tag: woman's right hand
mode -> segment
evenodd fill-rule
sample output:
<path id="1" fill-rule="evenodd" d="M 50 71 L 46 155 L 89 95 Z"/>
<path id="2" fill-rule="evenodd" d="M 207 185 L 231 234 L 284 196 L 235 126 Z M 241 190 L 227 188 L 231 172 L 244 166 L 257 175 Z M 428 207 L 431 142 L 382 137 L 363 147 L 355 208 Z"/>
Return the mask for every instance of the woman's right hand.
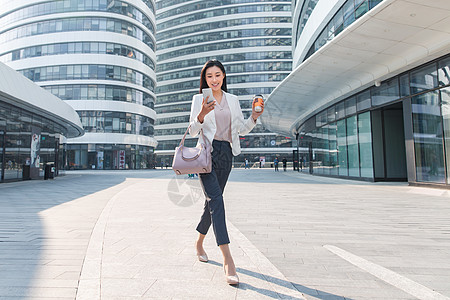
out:
<path id="1" fill-rule="evenodd" d="M 201 111 L 200 112 L 197 117 L 198 121 L 203 124 L 204 118 L 207 114 L 213 110 L 216 104 L 216 101 L 213 101 L 209 103 L 207 103 L 209 96 L 205 98 L 203 98 Z"/>

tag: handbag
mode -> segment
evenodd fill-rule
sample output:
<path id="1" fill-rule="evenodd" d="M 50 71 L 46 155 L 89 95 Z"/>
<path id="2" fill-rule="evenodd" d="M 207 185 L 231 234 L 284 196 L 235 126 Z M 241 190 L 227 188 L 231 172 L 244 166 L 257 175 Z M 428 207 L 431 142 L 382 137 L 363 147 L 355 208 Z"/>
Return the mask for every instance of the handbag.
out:
<path id="1" fill-rule="evenodd" d="M 208 141 L 203 134 L 203 130 L 200 131 L 201 137 L 200 141 L 196 147 L 185 147 L 184 144 L 186 136 L 189 130 L 190 126 L 189 126 L 186 131 L 178 147 L 175 148 L 175 152 L 173 160 L 172 167 L 174 171 L 177 175 L 187 174 L 202 173 L 210 173 L 212 169 L 211 154 L 211 145 Z"/>

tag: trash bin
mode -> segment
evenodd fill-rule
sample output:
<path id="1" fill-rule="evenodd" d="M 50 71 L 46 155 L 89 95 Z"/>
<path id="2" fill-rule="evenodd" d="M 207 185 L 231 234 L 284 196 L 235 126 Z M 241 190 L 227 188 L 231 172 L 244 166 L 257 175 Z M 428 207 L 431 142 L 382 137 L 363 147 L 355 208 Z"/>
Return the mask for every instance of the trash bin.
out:
<path id="1" fill-rule="evenodd" d="M 52 165 L 50 164 L 45 164 L 44 169 L 44 180 L 53 179 L 54 177 L 53 173 L 52 172 Z"/>
<path id="2" fill-rule="evenodd" d="M 55 175 L 55 169 L 54 164 L 50 164 L 49 167 L 50 165 L 50 170 L 49 177 L 50 179 L 54 179 Z"/>
<path id="3" fill-rule="evenodd" d="M 44 180 L 47 180 L 49 177 L 50 170 L 50 166 L 47 164 L 45 164 L 44 167 Z"/>
<path id="4" fill-rule="evenodd" d="M 30 165 L 23 165 L 22 174 L 22 180 L 29 180 L 31 179 L 30 172 Z"/>

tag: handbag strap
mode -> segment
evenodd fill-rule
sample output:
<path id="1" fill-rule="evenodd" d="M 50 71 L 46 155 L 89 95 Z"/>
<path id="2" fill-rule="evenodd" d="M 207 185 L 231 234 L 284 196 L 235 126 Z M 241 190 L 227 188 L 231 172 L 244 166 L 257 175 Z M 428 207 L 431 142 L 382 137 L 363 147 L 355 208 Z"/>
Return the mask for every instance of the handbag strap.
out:
<path id="1" fill-rule="evenodd" d="M 184 135 L 183 136 L 183 137 L 180 142 L 179 147 L 185 146 L 184 145 L 185 139 L 187 134 L 189 131 L 191 125 L 189 125 Z M 205 137 L 203 133 L 203 129 L 201 129 L 200 132 L 202 138 L 205 143 L 207 143 L 208 142 Z"/>

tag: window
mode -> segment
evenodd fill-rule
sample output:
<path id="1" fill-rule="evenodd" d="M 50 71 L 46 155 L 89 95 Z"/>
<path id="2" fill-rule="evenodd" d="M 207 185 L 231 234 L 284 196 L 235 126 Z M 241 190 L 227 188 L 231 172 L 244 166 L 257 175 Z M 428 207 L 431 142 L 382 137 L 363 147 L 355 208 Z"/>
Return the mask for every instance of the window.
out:
<path id="1" fill-rule="evenodd" d="M 399 89 L 397 77 L 388 81 L 382 83 L 381 86 L 372 88 L 372 105 L 375 106 L 381 105 L 398 99 L 400 98 L 399 93 Z"/>
<path id="2" fill-rule="evenodd" d="M 438 65 L 438 71 L 439 81 L 439 85 L 444 86 L 444 85 L 448 85 L 450 82 L 450 57 L 440 61 Z"/>
<path id="3" fill-rule="evenodd" d="M 420 93 L 427 90 L 432 89 L 438 86 L 437 74 L 436 63 L 432 63 L 421 68 L 415 71 L 411 72 L 411 88 L 412 94 Z"/>
<path id="4" fill-rule="evenodd" d="M 358 130 L 359 144 L 360 164 L 361 168 L 360 173 L 361 171 L 361 177 L 369 178 L 373 178 L 373 164 L 372 145 L 371 124 L 370 111 L 362 114 L 358 115 Z"/>
<path id="5" fill-rule="evenodd" d="M 443 150 L 443 142 L 442 121 L 439 102 L 439 91 L 434 91 L 416 96 L 411 98 L 413 117 L 413 130 L 416 165 L 416 173 L 417 181 L 424 182 L 428 182 L 445 183 L 445 174 Z"/>
<path id="6" fill-rule="evenodd" d="M 348 116 L 356 113 L 356 98 L 354 97 L 348 98 L 350 99 L 345 100 L 345 112 L 346 116 Z"/>
<path id="7" fill-rule="evenodd" d="M 346 140 L 347 135 L 346 130 L 346 123 L 345 119 L 344 119 L 337 122 L 337 137 L 338 159 L 338 164 L 339 170 L 338 174 L 342 176 L 348 176 L 348 170 L 347 149 L 347 138 Z"/>
<path id="8" fill-rule="evenodd" d="M 357 106 L 357 111 L 361 111 L 367 109 L 368 109 L 371 107 L 371 103 L 370 92 L 369 90 L 366 91 L 361 93 L 356 96 Z"/>
<path id="9" fill-rule="evenodd" d="M 446 153 L 447 171 L 447 183 L 450 183 L 450 87 L 448 87 L 441 90 L 440 93 L 442 105 L 443 127 L 444 131 L 445 149 Z"/>
<path id="10" fill-rule="evenodd" d="M 347 136 L 348 166 L 348 170 L 349 176 L 358 177 L 360 176 L 359 169 L 359 156 L 358 145 L 357 122 L 357 116 L 353 116 L 346 119 L 347 131 Z"/>

